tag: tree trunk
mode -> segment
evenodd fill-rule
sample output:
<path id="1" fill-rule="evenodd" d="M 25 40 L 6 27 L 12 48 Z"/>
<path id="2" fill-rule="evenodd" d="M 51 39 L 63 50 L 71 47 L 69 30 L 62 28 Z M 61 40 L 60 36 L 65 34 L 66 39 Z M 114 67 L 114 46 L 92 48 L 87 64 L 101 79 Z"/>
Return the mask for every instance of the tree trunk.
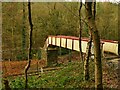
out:
<path id="1" fill-rule="evenodd" d="M 95 88 L 98 89 L 103 89 L 102 82 L 102 71 L 101 56 L 100 43 L 100 39 L 99 35 L 95 22 L 94 18 L 92 14 L 92 2 L 85 2 L 86 9 L 86 13 L 88 21 L 88 26 L 89 24 L 91 35 L 92 33 L 93 43 L 95 47 L 94 50 L 95 56 L 94 60 L 95 64 Z"/>
<path id="2" fill-rule="evenodd" d="M 25 59 L 25 46 L 26 40 L 25 42 L 26 37 L 25 32 L 25 2 L 23 2 L 23 23 L 22 36 L 22 56 L 23 58 L 21 59 Z"/>
<path id="3" fill-rule="evenodd" d="M 14 60 L 14 31 L 12 27 L 12 34 L 11 32 L 12 36 L 11 34 L 12 38 L 12 50 L 11 53 L 12 51 L 11 55 L 12 53 L 12 58 L 10 59 Z"/>
<path id="4" fill-rule="evenodd" d="M 89 36 L 90 34 L 89 40 L 87 46 L 86 55 L 85 55 L 84 68 L 84 74 L 85 80 L 89 80 L 90 76 L 89 78 L 89 61 L 91 54 L 92 40 L 92 35 L 90 30 L 90 26 L 89 29 Z M 93 2 L 93 7 L 92 14 L 95 21 L 96 9 L 96 2 Z"/>
<path id="5" fill-rule="evenodd" d="M 84 76 L 85 80 L 89 80 L 90 76 L 89 75 L 89 58 L 91 55 L 91 51 L 92 41 L 92 37 L 90 33 L 90 37 L 87 45 L 85 58 L 84 65 Z"/>
<path id="6" fill-rule="evenodd" d="M 118 32 L 118 54 L 120 58 L 120 29 Z"/>
<path id="7" fill-rule="evenodd" d="M 79 44 L 80 56 L 80 60 L 83 61 L 83 59 L 82 49 L 81 42 L 82 33 L 82 29 L 81 16 L 81 12 L 82 4 L 82 0 L 80 1 L 79 14 L 79 26 L 80 24 L 79 28 L 80 26 L 79 35 Z"/>
<path id="8" fill-rule="evenodd" d="M 94 20 L 95 20 L 96 16 L 95 18 L 96 14 L 96 0 L 93 2 L 93 11 L 92 12 Z"/>
<path id="9" fill-rule="evenodd" d="M 118 52 L 119 58 L 120 56 L 120 25 L 118 25 Z M 118 9 L 118 15 L 120 15 L 120 4 L 119 2 Z M 120 23 L 120 19 L 118 19 L 118 24 Z"/>
<path id="10" fill-rule="evenodd" d="M 29 20 L 30 27 L 29 36 L 29 42 L 28 55 L 28 62 L 26 66 L 25 67 L 25 88 L 28 88 L 28 81 L 27 72 L 30 66 L 32 57 L 31 49 L 32 45 L 32 35 L 33 27 L 31 15 L 31 5 L 30 0 L 29 0 L 28 5 L 28 10 L 29 18 L 28 16 Z"/>
<path id="11" fill-rule="evenodd" d="M 10 88 L 8 79 L 3 79 L 5 88 L 5 90 L 11 90 L 11 88 Z"/>

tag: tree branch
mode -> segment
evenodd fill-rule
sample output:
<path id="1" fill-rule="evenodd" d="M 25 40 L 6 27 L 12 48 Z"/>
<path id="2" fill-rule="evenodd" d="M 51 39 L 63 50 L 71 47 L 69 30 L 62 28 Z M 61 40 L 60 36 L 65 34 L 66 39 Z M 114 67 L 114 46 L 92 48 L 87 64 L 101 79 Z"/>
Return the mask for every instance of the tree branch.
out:
<path id="1" fill-rule="evenodd" d="M 71 14 L 75 16 L 76 16 L 79 20 L 79 16 L 72 12 L 65 4 L 61 3 L 59 4 L 62 4 L 70 13 L 71 11 Z M 84 20 L 86 19 L 80 19 L 82 21 L 89 27 L 90 27 L 86 21 Z"/>

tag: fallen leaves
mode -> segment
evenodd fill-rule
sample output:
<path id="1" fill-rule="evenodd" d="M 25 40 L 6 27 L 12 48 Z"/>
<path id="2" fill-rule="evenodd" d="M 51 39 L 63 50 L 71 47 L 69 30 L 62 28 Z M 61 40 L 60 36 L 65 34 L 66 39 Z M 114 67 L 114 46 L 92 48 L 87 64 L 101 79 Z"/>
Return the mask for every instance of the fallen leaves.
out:
<path id="1" fill-rule="evenodd" d="M 2 75 L 3 77 L 11 76 L 11 75 L 17 75 L 17 74 L 20 74 L 24 72 L 24 68 L 26 66 L 27 63 L 27 61 L 2 61 L 2 62 L 0 62 L 0 67 L 2 67 L 2 72 L 3 72 L 3 75 Z M 44 60 L 39 60 L 39 63 L 38 63 L 38 60 L 31 60 L 31 67 L 30 67 L 30 70 L 33 70 L 33 69 L 35 70 L 36 69 L 37 70 L 37 68 L 40 68 L 42 66 L 43 67 L 45 65 L 45 61 Z M 37 65 L 37 64 L 39 64 Z M 38 67 L 37 67 L 38 66 Z"/>

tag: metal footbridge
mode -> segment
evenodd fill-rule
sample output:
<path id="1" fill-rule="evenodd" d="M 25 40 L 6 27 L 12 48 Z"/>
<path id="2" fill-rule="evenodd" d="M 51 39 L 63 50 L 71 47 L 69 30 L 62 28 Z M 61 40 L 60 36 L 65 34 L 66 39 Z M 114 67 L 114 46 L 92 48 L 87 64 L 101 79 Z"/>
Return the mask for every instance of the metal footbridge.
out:
<path id="1" fill-rule="evenodd" d="M 79 37 L 69 36 L 65 36 L 59 35 L 57 36 L 48 36 L 48 38 L 46 40 L 44 47 L 45 48 L 49 47 L 49 45 L 52 45 L 61 47 L 77 51 L 79 52 L 80 51 L 79 48 Z M 108 52 L 118 55 L 118 41 L 108 40 L 101 40 L 102 46 L 102 48 L 100 48 L 104 51 L 102 52 Z M 87 38 L 82 38 L 81 42 L 82 50 L 83 53 L 86 53 L 87 44 L 89 39 Z M 93 48 L 94 50 L 94 45 L 92 45 L 92 46 L 91 52 L 95 52 L 94 51 Z"/>

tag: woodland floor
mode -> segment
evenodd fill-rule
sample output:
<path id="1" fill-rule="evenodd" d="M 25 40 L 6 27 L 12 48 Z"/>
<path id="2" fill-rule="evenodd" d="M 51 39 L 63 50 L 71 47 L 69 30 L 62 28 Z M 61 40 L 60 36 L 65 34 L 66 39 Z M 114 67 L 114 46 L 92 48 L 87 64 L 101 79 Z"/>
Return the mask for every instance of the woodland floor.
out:
<path id="1" fill-rule="evenodd" d="M 104 84 L 108 87 L 113 88 L 117 88 L 118 84 L 118 70 L 117 72 L 118 68 L 118 64 L 117 62 L 113 62 L 109 60 L 102 60 L 103 70 L 103 84 Z M 26 61 L 2 61 L 4 62 L 0 62 L 0 66 L 2 66 L 2 76 L 3 78 L 6 77 L 14 75 L 23 74 L 24 72 L 24 68 L 27 63 Z M 30 69 L 31 71 L 33 70 L 37 70 L 38 66 L 40 69 L 41 65 L 43 68 L 45 65 L 45 61 L 41 60 L 32 60 Z M 59 61 L 59 64 L 67 64 L 69 60 L 69 56 L 67 55 L 63 55 L 65 56 L 59 57 L 58 63 Z M 79 63 L 79 54 L 77 53 L 73 53 L 71 59 L 73 61 L 78 61 Z M 39 65 L 37 65 L 38 61 L 39 61 Z"/>
<path id="2" fill-rule="evenodd" d="M 15 76 L 13 75 L 18 75 L 24 73 L 24 69 L 27 63 L 27 61 L 25 60 L 21 61 L 4 61 L 0 62 L 0 67 L 1 65 L 0 69 L 2 66 L 2 77 L 13 76 L 11 75 Z M 32 71 L 37 70 L 37 68 L 45 67 L 45 61 L 43 60 L 37 60 L 33 59 L 35 60 L 31 60 L 31 64 L 29 72 L 30 71 L 31 71 L 34 70 Z M 61 58 L 60 56 L 58 59 L 58 63 L 61 64 L 61 63 L 64 64 L 68 62 L 69 57 L 70 56 L 66 55 L 65 56 Z M 71 60 L 75 61 L 78 60 L 79 60 L 79 59 L 78 55 L 80 54 L 74 54 L 73 56 L 72 54 Z M 39 62 L 39 66 L 38 64 Z"/>

